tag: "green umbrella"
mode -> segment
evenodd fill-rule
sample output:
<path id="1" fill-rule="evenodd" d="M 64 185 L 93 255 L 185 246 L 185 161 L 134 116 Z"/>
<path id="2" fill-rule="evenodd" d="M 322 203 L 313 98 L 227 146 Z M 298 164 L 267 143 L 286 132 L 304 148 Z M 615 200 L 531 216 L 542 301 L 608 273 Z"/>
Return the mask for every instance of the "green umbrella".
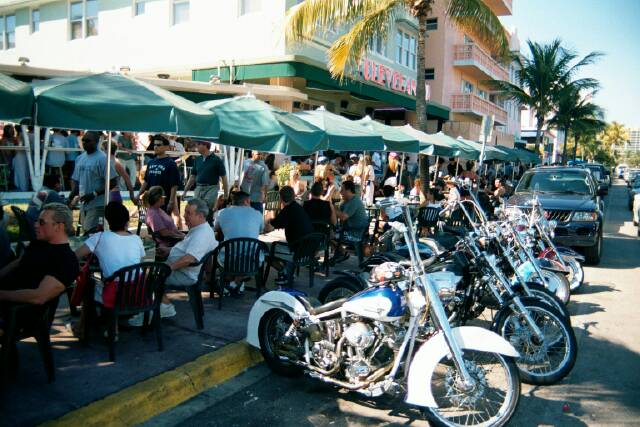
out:
<path id="1" fill-rule="evenodd" d="M 437 141 L 442 144 L 447 144 L 455 147 L 459 152 L 455 155 L 449 157 L 458 157 L 465 160 L 477 160 L 480 155 L 480 151 L 474 147 L 468 145 L 458 139 L 452 137 L 442 132 L 438 132 L 432 136 L 436 142 Z"/>
<path id="2" fill-rule="evenodd" d="M 540 157 L 533 152 L 530 151 L 517 148 L 514 148 L 513 151 L 517 153 L 519 159 L 524 163 L 531 163 L 538 164 L 542 161 L 540 161 Z"/>
<path id="3" fill-rule="evenodd" d="M 355 121 L 370 131 L 381 136 L 383 139 L 386 147 L 386 151 L 391 151 L 415 153 L 419 152 L 421 149 L 419 139 L 403 132 L 396 127 L 389 126 L 376 121 L 367 116 L 365 118 Z"/>
<path id="4" fill-rule="evenodd" d="M 24 120 L 32 119 L 34 98 L 32 87 L 28 84 L 12 78 L 0 73 L 0 120 L 14 122 L 18 123 Z"/>
<path id="5" fill-rule="evenodd" d="M 453 142 L 446 138 L 438 137 L 434 134 L 428 134 L 418 130 L 408 124 L 404 126 L 397 127 L 397 129 L 410 136 L 416 138 L 420 141 L 420 154 L 431 155 L 446 157 L 457 157 L 460 153 L 460 145 L 453 140 Z"/>
<path id="6" fill-rule="evenodd" d="M 153 132 L 171 133 L 183 136 L 204 137 L 217 137 L 219 133 L 218 121 L 214 114 L 179 96 L 150 84 L 124 75 L 111 73 L 104 73 L 95 75 L 67 78 L 58 78 L 33 82 L 36 107 L 35 124 L 44 127 L 116 131 Z"/>
<path id="7" fill-rule="evenodd" d="M 509 155 L 503 151 L 493 146 L 487 144 L 485 147 L 484 161 L 497 160 L 504 161 L 509 159 Z M 477 142 L 458 137 L 457 140 L 464 144 L 481 153 L 482 148 L 482 144 Z M 479 153 L 478 156 L 476 159 L 479 159 Z"/>
<path id="8" fill-rule="evenodd" d="M 251 95 L 205 102 L 198 104 L 206 109 L 215 113 L 220 123 L 220 144 L 254 150 L 287 154 L 292 155 L 307 155 L 322 149 L 326 145 L 325 132 L 303 120 L 295 115 L 278 109 L 252 96 Z"/>
<path id="9" fill-rule="evenodd" d="M 327 139 L 324 149 L 339 151 L 383 151 L 385 148 L 383 138 L 379 135 L 366 129 L 360 124 L 339 115 L 327 111 L 324 106 L 312 111 L 306 111 L 295 113 L 295 115 L 316 127 L 325 131 Z"/>

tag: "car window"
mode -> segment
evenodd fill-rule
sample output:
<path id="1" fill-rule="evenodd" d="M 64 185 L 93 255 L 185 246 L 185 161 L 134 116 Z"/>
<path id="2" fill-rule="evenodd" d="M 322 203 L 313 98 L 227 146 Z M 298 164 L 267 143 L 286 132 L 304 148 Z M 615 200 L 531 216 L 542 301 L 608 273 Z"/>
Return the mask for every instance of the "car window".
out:
<path id="1" fill-rule="evenodd" d="M 589 175 L 584 173 L 562 172 L 546 172 L 542 173 L 535 173 L 525 174 L 516 188 L 516 193 L 531 192 L 537 188 L 541 193 L 559 193 L 582 194 L 589 195 L 593 194 L 593 188 Z"/>

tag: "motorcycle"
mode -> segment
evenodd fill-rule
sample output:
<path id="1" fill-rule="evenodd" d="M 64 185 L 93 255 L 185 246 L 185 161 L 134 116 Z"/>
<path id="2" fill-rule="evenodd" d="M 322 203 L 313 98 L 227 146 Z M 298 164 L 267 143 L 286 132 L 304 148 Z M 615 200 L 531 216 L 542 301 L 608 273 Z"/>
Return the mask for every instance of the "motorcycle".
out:
<path id="1" fill-rule="evenodd" d="M 408 208 L 404 206 L 405 223 L 391 223 L 392 227 L 404 234 L 410 256 L 411 268 L 407 269 L 397 264 L 395 271 L 385 277 L 377 284 L 346 298 L 316 306 L 299 291 L 285 289 L 266 293 L 251 308 L 246 341 L 260 349 L 266 362 L 276 373 L 294 375 L 304 371 L 313 378 L 369 396 L 379 396 L 385 393 L 404 395 L 406 403 L 424 408 L 432 420 L 441 425 L 480 425 L 501 426 L 507 423 L 513 414 L 519 401 L 520 381 L 514 359 L 520 355 L 507 340 L 488 330 L 470 326 L 451 327 L 444 307 L 439 296 L 439 286 L 425 271 L 419 255 L 415 231 Z"/>

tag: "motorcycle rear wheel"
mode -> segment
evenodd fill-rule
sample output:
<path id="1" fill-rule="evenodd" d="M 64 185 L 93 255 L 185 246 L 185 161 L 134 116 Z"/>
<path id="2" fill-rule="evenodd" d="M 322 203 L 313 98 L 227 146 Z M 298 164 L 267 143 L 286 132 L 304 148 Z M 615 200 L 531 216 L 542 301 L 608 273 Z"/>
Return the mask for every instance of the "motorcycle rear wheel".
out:
<path id="1" fill-rule="evenodd" d="M 516 409 L 519 401 L 521 384 L 518 375 L 518 370 L 513 358 L 495 353 L 481 352 L 463 348 L 463 359 L 477 385 L 470 391 L 463 391 L 456 388 L 457 371 L 447 356 L 440 360 L 431 379 L 431 390 L 439 408 L 424 408 L 431 424 L 441 426 L 503 426 L 509 421 Z"/>
<path id="2" fill-rule="evenodd" d="M 364 288 L 354 280 L 340 277 L 341 278 L 334 279 L 322 288 L 318 295 L 318 299 L 322 305 L 343 298 L 347 298 L 363 290 Z"/>
<path id="3" fill-rule="evenodd" d="M 264 314 L 260 322 L 258 332 L 261 352 L 264 359 L 269 368 L 276 373 L 283 376 L 299 376 L 302 372 L 302 368 L 280 357 L 285 333 L 293 321 L 287 312 L 279 309 L 273 309 Z"/>
<path id="4" fill-rule="evenodd" d="M 530 296 L 535 297 L 557 309 L 570 323 L 570 313 L 566 305 L 558 298 L 556 294 L 541 284 L 532 282 L 527 284 L 527 286 L 531 292 Z"/>
<path id="5" fill-rule="evenodd" d="M 569 281 L 563 274 L 548 270 L 542 269 L 541 270 L 544 279 L 540 279 L 536 272 L 529 280 L 543 285 L 556 294 L 557 297 L 565 304 L 569 303 L 571 293 Z"/>
<path id="6" fill-rule="evenodd" d="M 521 355 L 516 361 L 522 381 L 528 384 L 541 385 L 555 384 L 561 380 L 570 373 L 576 361 L 578 349 L 574 332 L 570 324 L 561 313 L 551 306 L 535 298 L 525 297 L 520 299 L 525 308 L 544 336 L 543 342 L 539 342 L 533 334 L 513 301 L 501 309 L 496 316 L 493 330 L 509 341 Z"/>

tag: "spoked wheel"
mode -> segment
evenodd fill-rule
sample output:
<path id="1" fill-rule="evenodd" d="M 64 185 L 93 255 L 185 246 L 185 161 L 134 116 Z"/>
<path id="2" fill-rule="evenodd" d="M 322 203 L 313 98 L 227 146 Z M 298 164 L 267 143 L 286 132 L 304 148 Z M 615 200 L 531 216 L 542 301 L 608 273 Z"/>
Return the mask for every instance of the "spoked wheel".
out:
<path id="1" fill-rule="evenodd" d="M 532 320 L 541 331 L 542 336 L 537 338 L 525 318 L 513 302 L 503 308 L 497 315 L 494 330 L 513 345 L 520 355 L 516 362 L 522 381 L 529 384 L 544 385 L 556 383 L 569 374 L 575 363 L 577 355 L 577 342 L 572 328 L 563 315 L 554 308 L 536 298 L 521 298 L 522 303 Z"/>
<path id="2" fill-rule="evenodd" d="M 530 292 L 529 296 L 533 296 L 550 305 L 556 309 L 570 322 L 570 313 L 566 305 L 558 298 L 556 294 L 547 288 L 543 285 L 538 283 L 531 282 L 526 284 Z"/>
<path id="3" fill-rule="evenodd" d="M 563 274 L 552 271 L 541 269 L 542 279 L 535 273 L 530 280 L 545 286 L 551 291 L 565 304 L 569 303 L 570 297 L 570 285 L 568 279 Z"/>
<path id="4" fill-rule="evenodd" d="M 426 412 L 431 421 L 437 425 L 446 426 L 501 426 L 506 424 L 512 416 L 518 404 L 520 393 L 520 380 L 518 376 L 518 370 L 512 358 L 500 354 L 481 352 L 463 348 L 463 358 L 467 369 L 471 375 L 474 383 L 472 387 L 468 389 L 461 385 L 459 374 L 454 365 L 446 356 L 437 365 L 431 380 L 432 393 L 439 408 L 427 408 Z"/>
<path id="5" fill-rule="evenodd" d="M 294 376 L 301 373 L 302 369 L 289 361 L 296 358 L 296 349 L 300 347 L 297 345 L 295 336 L 288 337 L 287 333 L 292 323 L 292 319 L 284 310 L 274 309 L 265 314 L 262 318 L 259 327 L 259 336 L 261 352 L 268 366 L 275 372 L 284 376 Z"/>

